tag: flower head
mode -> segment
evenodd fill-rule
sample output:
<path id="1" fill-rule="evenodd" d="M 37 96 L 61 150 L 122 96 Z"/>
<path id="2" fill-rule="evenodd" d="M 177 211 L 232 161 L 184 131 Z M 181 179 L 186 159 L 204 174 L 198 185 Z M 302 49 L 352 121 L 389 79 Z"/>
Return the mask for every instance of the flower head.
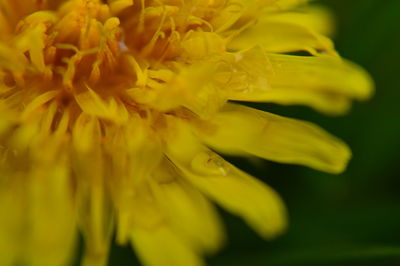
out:
<path id="1" fill-rule="evenodd" d="M 83 235 L 85 246 L 83 264 L 88 265 L 105 265 L 113 235 L 119 244 L 131 243 L 144 263 L 150 265 L 202 265 L 201 255 L 217 250 L 223 241 L 223 231 L 212 201 L 240 216 L 263 237 L 271 238 L 283 231 L 286 225 L 285 209 L 278 195 L 268 186 L 231 165 L 215 153 L 258 156 L 276 162 L 299 164 L 332 173 L 342 172 L 350 157 L 350 151 L 344 143 L 312 124 L 241 106 L 240 101 L 272 102 L 282 104 L 304 104 L 327 114 L 339 114 L 348 110 L 351 100 L 369 98 L 373 83 L 362 69 L 340 58 L 326 36 L 330 30 L 329 17 L 324 9 L 296 6 L 301 0 L 52 0 L 0 0 L 0 216 L 0 264 L 57 265 L 67 264 L 76 245 L 78 230 Z M 289 55 L 304 50 L 309 56 Z"/>

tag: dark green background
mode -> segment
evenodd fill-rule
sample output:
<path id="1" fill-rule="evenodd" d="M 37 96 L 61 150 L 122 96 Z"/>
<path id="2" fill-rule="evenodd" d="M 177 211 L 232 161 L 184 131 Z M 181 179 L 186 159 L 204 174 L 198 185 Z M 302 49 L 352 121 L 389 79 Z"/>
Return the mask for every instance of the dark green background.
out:
<path id="1" fill-rule="evenodd" d="M 243 169 L 264 180 L 278 191 L 286 202 L 290 215 L 290 227 L 286 234 L 272 242 L 263 241 L 240 220 L 222 211 L 229 235 L 229 243 L 220 253 L 208 259 L 209 264 L 214 266 L 225 265 L 233 266 L 250 265 L 363 265 L 400 265 L 400 96 L 400 0 L 323 0 L 318 3 L 332 7 L 337 17 L 337 33 L 335 37 L 336 46 L 341 55 L 364 66 L 375 79 L 377 91 L 375 97 L 368 102 L 355 104 L 351 113 L 343 117 L 326 117 L 303 107 L 283 107 L 261 104 L 256 107 L 280 114 L 312 121 L 345 140 L 352 148 L 354 156 L 346 173 L 336 176 L 322 173 L 301 167 L 275 164 L 266 161 L 257 166 L 239 158 L 229 158 Z M 130 248 L 113 247 L 109 265 L 139 265 Z"/>

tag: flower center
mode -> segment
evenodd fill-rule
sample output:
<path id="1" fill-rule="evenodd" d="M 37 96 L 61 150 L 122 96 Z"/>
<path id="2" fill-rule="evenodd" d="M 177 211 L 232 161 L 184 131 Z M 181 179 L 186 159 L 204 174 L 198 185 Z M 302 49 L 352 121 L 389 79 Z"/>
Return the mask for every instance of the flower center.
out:
<path id="1" fill-rule="evenodd" d="M 42 74 L 47 78 L 59 80 L 64 87 L 72 88 L 74 83 L 82 81 L 92 83 L 98 82 L 101 76 L 107 76 L 116 70 L 120 49 L 118 44 L 121 39 L 121 31 L 119 19 L 115 17 L 111 17 L 109 7 L 97 0 L 88 1 L 73 1 L 69 2 L 56 11 L 38 11 L 26 17 L 18 23 L 16 30 L 18 40 L 17 45 L 30 60 L 35 70 Z"/>
<path id="2" fill-rule="evenodd" d="M 217 89 L 209 89 L 206 85 L 214 71 L 208 66 L 214 63 L 204 60 L 214 55 L 224 56 L 226 51 L 226 43 L 233 32 L 226 30 L 234 24 L 240 28 L 243 21 L 236 25 L 236 21 L 241 14 L 241 6 L 225 0 L 204 1 L 146 0 L 137 1 L 123 0 L 70 0 L 59 6 L 45 2 L 36 3 L 34 9 L 18 15 L 10 25 L 15 35 L 8 38 L 9 51 L 18 51 L 9 63 L 3 61 L 0 76 L 10 89 L 16 91 L 22 89 L 29 96 L 24 96 L 27 102 L 48 91 L 57 91 L 57 97 L 52 98 L 62 106 L 69 106 L 90 113 L 88 106 L 92 104 L 98 106 L 102 100 L 111 110 L 115 104 L 123 105 L 129 109 L 163 112 L 183 107 L 199 112 L 213 104 L 212 111 L 224 101 L 223 97 L 215 98 L 212 93 Z M 96 108 L 102 110 L 107 107 Z"/>
<path id="3" fill-rule="evenodd" d="M 93 85 L 116 74 L 127 72 L 122 69 L 126 64 L 133 69 L 134 77 L 141 83 L 138 68 L 149 68 L 165 61 L 180 61 L 182 54 L 187 57 L 201 57 L 209 50 L 224 49 L 222 42 L 214 35 L 201 35 L 213 32 L 213 26 L 208 22 L 218 11 L 218 7 L 222 7 L 221 1 L 206 1 L 200 5 L 181 2 L 143 1 L 136 2 L 115 0 L 110 1 L 106 4 L 99 0 L 75 0 L 67 2 L 57 9 L 37 11 L 23 18 L 16 26 L 16 46 L 30 63 L 33 68 L 30 72 L 31 76 L 39 76 L 56 81 L 66 88 L 72 88 L 77 83 L 85 82 Z M 126 52 L 134 58 L 135 63 L 125 57 L 120 55 Z"/>

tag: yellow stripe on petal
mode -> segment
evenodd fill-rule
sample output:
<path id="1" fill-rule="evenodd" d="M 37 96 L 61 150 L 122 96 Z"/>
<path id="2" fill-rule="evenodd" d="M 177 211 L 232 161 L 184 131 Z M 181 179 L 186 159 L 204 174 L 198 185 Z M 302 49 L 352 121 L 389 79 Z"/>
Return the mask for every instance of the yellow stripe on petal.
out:
<path id="1" fill-rule="evenodd" d="M 262 236 L 266 238 L 271 238 L 281 233 L 286 227 L 286 213 L 285 208 L 278 194 L 271 188 L 254 178 L 241 171 L 225 161 L 221 158 L 199 143 L 195 137 L 191 134 L 190 129 L 177 120 L 172 120 L 168 121 L 178 127 L 174 129 L 175 134 L 169 138 L 167 155 L 179 169 L 185 177 L 209 197 L 231 212 L 240 216 Z"/>
<path id="2" fill-rule="evenodd" d="M 310 123 L 283 117 L 254 109 L 233 104 L 229 104 L 219 113 L 215 117 L 212 121 L 216 129 L 211 133 L 203 133 L 199 131 L 199 135 L 206 143 L 223 152 L 237 154 L 252 154 L 266 159 L 283 163 L 289 163 L 305 165 L 320 170 L 332 173 L 339 173 L 344 170 L 351 156 L 351 152 L 345 143 L 326 132 L 317 126 Z"/>

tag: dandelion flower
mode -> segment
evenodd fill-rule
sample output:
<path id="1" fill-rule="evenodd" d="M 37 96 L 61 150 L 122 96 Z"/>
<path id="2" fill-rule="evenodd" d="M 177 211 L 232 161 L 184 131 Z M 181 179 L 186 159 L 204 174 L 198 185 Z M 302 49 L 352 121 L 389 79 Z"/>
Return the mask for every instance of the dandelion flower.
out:
<path id="1" fill-rule="evenodd" d="M 307 1 L 296 0 L 0 0 L 0 265 L 68 265 L 76 248 L 78 234 L 82 234 L 85 244 L 82 265 L 106 265 L 111 240 L 121 245 L 131 244 L 145 265 L 203 265 L 201 256 L 217 251 L 224 239 L 221 223 L 211 201 L 241 217 L 265 239 L 272 238 L 286 228 L 285 207 L 274 190 L 225 161 L 217 153 L 260 157 L 277 162 L 297 164 L 332 173 L 342 172 L 350 156 L 348 146 L 315 125 L 242 106 L 239 102 L 268 102 L 282 104 L 303 104 L 328 114 L 340 114 L 347 111 L 352 100 L 369 98 L 373 85 L 368 75 L 359 67 L 340 58 L 327 36 L 331 30 L 329 15 L 322 9 L 299 4 Z M 308 56 L 293 55 L 300 51 L 307 52 Z"/>

